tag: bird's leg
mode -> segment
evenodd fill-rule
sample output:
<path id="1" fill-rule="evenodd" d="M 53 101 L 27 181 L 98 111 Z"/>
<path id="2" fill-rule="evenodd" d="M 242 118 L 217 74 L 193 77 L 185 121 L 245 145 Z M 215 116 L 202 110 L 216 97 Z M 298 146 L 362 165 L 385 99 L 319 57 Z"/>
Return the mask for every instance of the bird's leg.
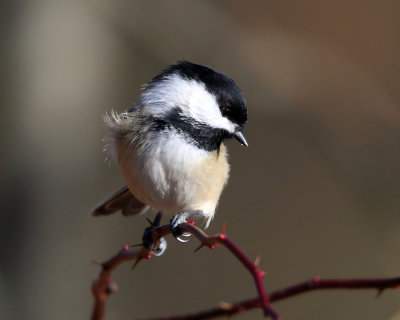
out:
<path id="1" fill-rule="evenodd" d="M 152 250 L 154 255 L 159 256 L 161 256 L 165 251 L 167 247 L 167 243 L 164 237 L 162 237 L 157 240 L 158 239 L 153 239 L 153 229 L 160 226 L 161 219 L 162 213 L 158 212 L 153 222 L 150 221 L 151 225 L 145 229 L 144 236 L 143 234 L 142 241 L 142 245 L 148 249 Z"/>
<path id="2" fill-rule="evenodd" d="M 189 234 L 183 234 L 179 227 L 180 224 L 185 223 L 187 222 L 187 218 L 191 217 L 192 216 L 202 214 L 202 210 L 195 210 L 197 211 L 185 212 L 179 213 L 173 217 L 170 221 L 170 228 L 174 237 L 179 241 L 182 242 L 187 242 L 188 240 L 180 238 L 182 236 L 187 237 L 191 235 Z"/>

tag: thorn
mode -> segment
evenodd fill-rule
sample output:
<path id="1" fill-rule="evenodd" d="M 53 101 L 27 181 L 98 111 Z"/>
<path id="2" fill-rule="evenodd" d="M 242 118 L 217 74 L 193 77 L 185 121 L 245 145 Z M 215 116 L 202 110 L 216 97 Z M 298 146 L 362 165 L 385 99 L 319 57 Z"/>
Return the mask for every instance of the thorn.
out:
<path id="1" fill-rule="evenodd" d="M 133 265 L 131 269 L 131 271 L 134 270 L 137 265 L 142 258 L 138 258 Z"/>
<path id="2" fill-rule="evenodd" d="M 153 245 L 152 249 L 150 250 L 150 254 L 157 252 L 156 249 L 159 242 L 159 240 L 156 240 L 154 244 Z"/>
<path id="3" fill-rule="evenodd" d="M 152 226 L 154 225 L 152 221 L 148 218 L 146 217 L 147 222 Z"/>
<path id="4" fill-rule="evenodd" d="M 132 248 L 135 247 L 139 247 L 144 245 L 140 243 L 141 244 L 136 244 L 130 245 L 128 246 Z"/>
<path id="5" fill-rule="evenodd" d="M 160 212 L 158 212 L 152 224 L 153 225 L 156 227 L 159 227 L 160 225 L 161 220 L 162 216 L 162 213 Z"/>
<path id="6" fill-rule="evenodd" d="M 221 302 L 218 303 L 218 306 L 223 310 L 227 311 L 231 311 L 233 308 L 233 304 L 231 303 L 221 301 Z"/>
<path id="7" fill-rule="evenodd" d="M 254 266 L 257 267 L 258 267 L 261 259 L 261 256 L 258 254 L 256 257 L 255 261 L 254 262 Z"/>
<path id="8" fill-rule="evenodd" d="M 377 291 L 376 298 L 380 297 L 382 294 L 384 290 L 384 288 L 379 288 Z"/>
<path id="9" fill-rule="evenodd" d="M 202 243 L 201 243 L 198 248 L 197 248 L 193 251 L 195 252 L 199 251 L 203 246 L 204 248 L 204 244 Z"/>
<path id="10" fill-rule="evenodd" d="M 221 233 L 223 234 L 227 234 L 226 233 L 227 222 L 224 222 Z"/>

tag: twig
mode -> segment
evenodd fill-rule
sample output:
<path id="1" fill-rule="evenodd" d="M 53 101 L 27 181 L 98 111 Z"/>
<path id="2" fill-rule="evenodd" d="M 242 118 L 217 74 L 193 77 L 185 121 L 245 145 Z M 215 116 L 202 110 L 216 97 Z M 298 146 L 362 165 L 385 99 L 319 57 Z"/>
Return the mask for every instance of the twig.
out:
<path id="1" fill-rule="evenodd" d="M 258 268 L 258 258 L 255 263 L 251 262 L 247 256 L 226 236 L 224 232 L 215 237 L 209 237 L 202 231 L 193 225 L 187 223 L 180 226 L 180 228 L 194 235 L 201 241 L 202 245 L 206 245 L 212 248 L 217 243 L 221 243 L 246 267 L 253 277 L 255 282 L 259 297 L 259 301 L 262 308 L 265 316 L 270 316 L 274 319 L 281 319 L 277 312 L 271 307 L 270 302 L 263 283 L 262 279 L 265 275 L 265 272 L 259 269 Z M 198 234 L 198 232 L 203 233 L 202 235 Z"/>
<path id="2" fill-rule="evenodd" d="M 275 302 L 281 300 L 300 294 L 315 290 L 336 289 L 377 289 L 379 295 L 383 290 L 391 288 L 396 289 L 400 286 L 400 277 L 380 279 L 321 279 L 318 277 L 314 277 L 313 279 L 279 290 L 272 292 L 269 297 L 271 302 Z M 223 303 L 218 307 L 191 314 L 176 316 L 154 318 L 150 318 L 146 320 L 195 320 L 216 318 L 226 316 L 230 316 L 256 308 L 260 308 L 259 298 L 254 298 L 235 303 Z"/>
<path id="3" fill-rule="evenodd" d="M 271 307 L 269 299 L 263 284 L 262 279 L 265 275 L 264 271 L 258 269 L 258 262 L 252 263 L 242 251 L 225 235 L 224 231 L 220 234 L 216 236 L 209 236 L 191 223 L 184 223 L 179 226 L 182 232 L 188 232 L 197 238 L 202 243 L 196 251 L 202 247 L 206 246 L 212 249 L 219 243 L 225 246 L 248 270 L 254 278 L 259 297 L 258 301 L 264 312 L 264 316 L 270 316 L 275 320 L 281 320 L 277 312 Z M 99 320 L 104 319 L 105 305 L 108 295 L 114 291 L 109 289 L 111 282 L 110 278 L 112 270 L 125 261 L 129 261 L 136 260 L 134 268 L 138 262 L 145 258 L 150 259 L 153 252 L 149 245 L 145 245 L 139 248 L 131 249 L 126 246 L 117 254 L 108 260 L 100 264 L 102 268 L 97 279 L 92 283 L 92 291 L 95 301 L 94 308 L 92 314 L 92 320 Z M 151 222 L 151 227 L 147 228 L 145 232 L 146 238 L 143 243 L 157 243 L 159 239 L 171 233 L 169 225 L 159 227 Z"/>
<path id="4" fill-rule="evenodd" d="M 101 266 L 101 270 L 96 280 L 92 284 L 92 292 L 95 301 L 92 313 L 91 320 L 100 320 L 104 319 L 105 311 L 105 306 L 108 295 L 116 291 L 117 285 L 111 282 L 111 272 L 120 264 L 127 261 L 136 261 L 132 268 L 133 269 L 142 259 L 150 259 L 152 254 L 152 249 L 142 246 L 132 249 L 126 244 L 118 253 L 109 259 L 101 263 L 95 262 Z M 153 231 L 150 236 L 154 239 L 154 243 L 156 243 L 158 239 L 170 233 L 171 233 L 168 225 L 158 228 L 151 224 Z"/>
<path id="5" fill-rule="evenodd" d="M 265 316 L 270 316 L 274 319 L 281 319 L 271 306 L 270 303 L 314 290 L 331 289 L 374 289 L 378 290 L 378 294 L 389 288 L 398 288 L 400 285 L 400 277 L 383 279 L 321 279 L 317 276 L 310 280 L 279 290 L 275 291 L 268 296 L 265 290 L 262 279 L 266 275 L 262 270 L 258 269 L 259 256 L 253 264 L 242 251 L 225 235 L 225 231 L 216 236 L 209 236 L 200 229 L 189 223 L 180 224 L 180 229 L 184 232 L 188 232 L 197 238 L 201 243 L 196 251 L 205 246 L 212 249 L 218 244 L 224 245 L 249 271 L 252 275 L 255 281 L 259 297 L 235 303 L 223 303 L 218 307 L 192 314 L 177 316 L 147 319 L 151 320 L 189 320 L 208 319 L 226 316 L 231 316 L 255 308 L 262 308 Z M 108 295 L 116 291 L 118 287 L 111 280 L 111 272 L 122 263 L 128 261 L 135 261 L 134 267 L 143 259 L 150 259 L 152 254 L 154 254 L 153 247 L 162 238 L 172 233 L 168 225 L 159 226 L 154 222 L 150 222 L 151 226 L 146 229 L 143 239 L 143 246 L 132 249 L 126 245 L 114 256 L 102 263 L 97 263 L 102 266 L 98 278 L 92 283 L 92 291 L 95 301 L 92 316 L 92 320 L 100 320 L 104 319 L 105 311 L 105 306 Z"/>

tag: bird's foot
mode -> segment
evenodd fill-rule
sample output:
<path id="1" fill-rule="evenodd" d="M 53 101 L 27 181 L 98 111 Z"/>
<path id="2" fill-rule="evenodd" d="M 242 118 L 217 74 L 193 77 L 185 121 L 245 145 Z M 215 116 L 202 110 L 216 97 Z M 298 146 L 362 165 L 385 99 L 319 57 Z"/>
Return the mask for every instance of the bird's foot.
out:
<path id="1" fill-rule="evenodd" d="M 182 239 L 181 237 L 188 237 L 191 235 L 188 233 L 182 233 L 182 232 L 179 227 L 180 224 L 185 223 L 187 222 L 187 218 L 191 217 L 192 216 L 202 214 L 202 211 L 198 210 L 196 211 L 186 212 L 180 213 L 174 216 L 170 221 L 170 228 L 174 237 L 179 241 L 182 242 L 186 242 L 190 240 L 186 239 Z"/>
<path id="2" fill-rule="evenodd" d="M 154 228 L 156 228 L 160 226 L 161 218 L 162 215 L 160 211 L 156 216 L 153 222 L 149 221 L 151 225 L 145 229 L 144 234 L 142 238 L 142 245 L 147 248 L 151 250 L 153 255 L 158 256 L 159 256 L 163 255 L 166 250 L 167 246 L 167 242 L 164 237 L 162 237 L 158 239 L 154 239 Z"/>

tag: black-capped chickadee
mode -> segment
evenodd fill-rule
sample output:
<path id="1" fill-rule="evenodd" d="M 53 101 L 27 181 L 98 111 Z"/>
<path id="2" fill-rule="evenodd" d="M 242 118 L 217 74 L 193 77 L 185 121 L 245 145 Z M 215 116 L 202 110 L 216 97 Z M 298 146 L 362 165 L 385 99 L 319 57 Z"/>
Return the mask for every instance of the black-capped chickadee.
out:
<path id="1" fill-rule="evenodd" d="M 93 209 L 92 214 L 96 216 L 109 214 L 121 210 L 124 215 L 143 213 L 150 207 L 161 212 L 176 214 L 171 221 L 171 228 L 176 233 L 177 226 L 189 216 L 197 214 L 205 218 L 207 228 L 214 215 L 220 196 L 229 176 L 229 167 L 224 139 L 234 137 L 243 145 L 248 145 L 242 132 L 247 120 L 247 109 L 245 100 L 239 88 L 231 78 L 224 74 L 207 67 L 183 61 L 169 67 L 145 85 L 136 105 L 126 112 L 119 114 L 113 112 L 105 117 L 105 122 L 110 130 L 107 140 L 108 149 L 118 162 L 127 185 L 123 187 L 103 201 Z"/>

